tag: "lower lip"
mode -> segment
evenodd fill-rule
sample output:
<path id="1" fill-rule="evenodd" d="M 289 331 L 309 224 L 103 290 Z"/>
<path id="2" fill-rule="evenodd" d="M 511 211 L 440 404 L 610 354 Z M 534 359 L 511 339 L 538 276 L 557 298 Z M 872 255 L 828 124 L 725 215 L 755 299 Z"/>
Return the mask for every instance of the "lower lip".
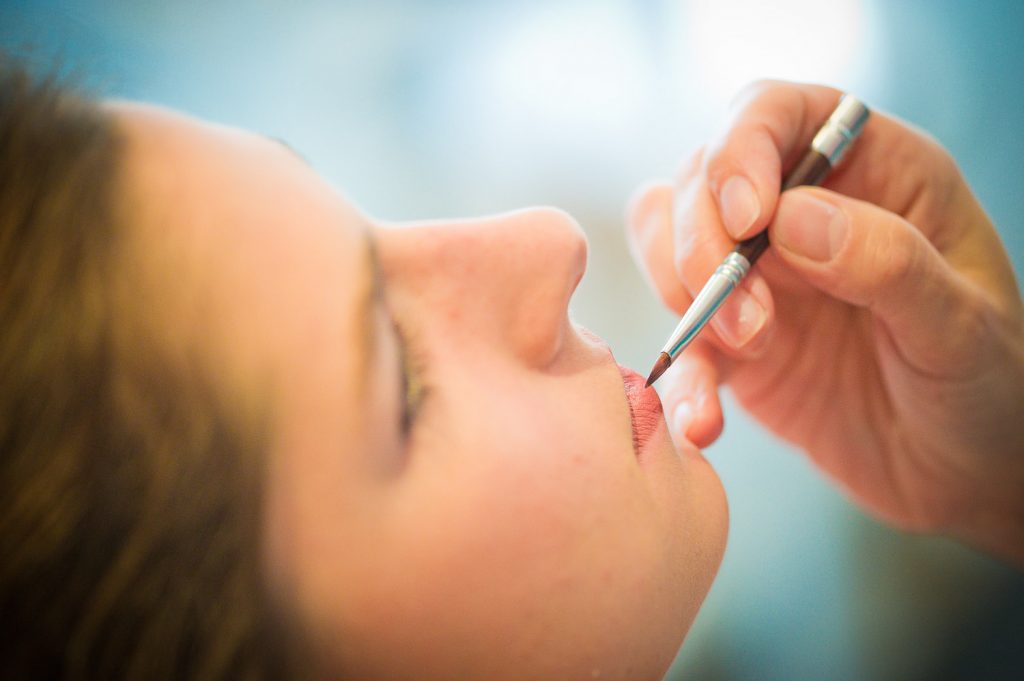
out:
<path id="1" fill-rule="evenodd" d="M 628 368 L 620 366 L 619 370 L 622 377 L 631 415 L 633 444 L 635 452 L 639 455 L 663 421 L 663 408 L 657 392 L 651 388 L 645 387 L 646 380 L 639 374 Z"/>

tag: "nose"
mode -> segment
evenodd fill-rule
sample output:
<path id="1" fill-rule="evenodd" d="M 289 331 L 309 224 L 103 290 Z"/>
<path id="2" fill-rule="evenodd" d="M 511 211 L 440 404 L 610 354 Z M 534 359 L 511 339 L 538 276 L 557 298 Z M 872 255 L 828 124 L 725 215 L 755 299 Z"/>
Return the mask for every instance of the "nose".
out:
<path id="1" fill-rule="evenodd" d="M 448 335 L 456 334 L 459 343 L 486 342 L 490 347 L 509 352 L 532 365 L 542 366 L 555 358 L 568 332 L 568 303 L 586 268 L 587 242 L 581 227 L 568 213 L 552 208 L 533 208 L 481 219 L 411 224 L 383 230 L 377 241 L 386 280 L 401 290 L 401 295 L 415 301 L 415 313 L 421 324 Z"/>

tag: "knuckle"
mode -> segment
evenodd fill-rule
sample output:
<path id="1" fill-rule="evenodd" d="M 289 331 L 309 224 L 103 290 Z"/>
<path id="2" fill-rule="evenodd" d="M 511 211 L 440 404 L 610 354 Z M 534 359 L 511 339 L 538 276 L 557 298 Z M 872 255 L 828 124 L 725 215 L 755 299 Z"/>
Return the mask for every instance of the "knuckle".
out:
<path id="1" fill-rule="evenodd" d="M 691 299 L 681 287 L 677 285 L 669 290 L 664 289 L 658 290 L 658 295 L 663 305 L 672 310 L 681 313 L 689 306 Z"/>
<path id="2" fill-rule="evenodd" d="M 699 228 L 693 220 L 682 220 L 677 223 L 675 239 L 675 247 L 673 255 L 673 266 L 680 279 L 684 281 L 688 280 L 691 271 L 700 259 L 701 254 L 707 251 L 711 240 L 708 230 Z"/>
<path id="3" fill-rule="evenodd" d="M 663 183 L 652 183 L 642 187 L 631 197 L 627 211 L 627 233 L 634 237 L 638 237 L 659 227 L 659 218 L 671 201 L 671 187 Z"/>
<path id="4" fill-rule="evenodd" d="M 753 101 L 758 99 L 767 93 L 778 88 L 783 87 L 787 84 L 776 79 L 760 78 L 748 82 L 740 88 L 729 103 L 729 107 L 731 111 L 736 111 Z"/>
<path id="5" fill-rule="evenodd" d="M 675 181 L 677 186 L 684 186 L 690 183 L 699 173 L 703 165 L 706 152 L 706 147 L 703 145 L 681 163 L 675 174 Z"/>
<path id="6" fill-rule="evenodd" d="M 949 207 L 961 198 L 960 188 L 963 182 L 957 162 L 948 150 L 928 132 L 912 126 L 907 126 L 909 134 L 894 148 L 894 156 L 900 166 L 910 169 L 905 179 L 913 189 L 905 203 L 903 214 L 915 209 L 930 221 L 941 221 Z M 883 187 L 878 187 L 879 192 L 885 191 Z"/>
<path id="7" fill-rule="evenodd" d="M 646 265 L 644 275 L 650 287 L 662 303 L 671 310 L 680 312 L 690 304 L 691 299 L 687 290 L 672 268 L 666 253 L 652 249 L 645 254 Z"/>
<path id="8" fill-rule="evenodd" d="M 946 361 L 960 367 L 970 375 L 977 375 L 981 370 L 980 366 L 986 358 L 991 357 L 990 347 L 1000 335 L 998 331 L 999 323 L 997 311 L 980 295 L 954 295 L 959 300 L 947 307 L 948 328 L 955 331 L 948 336 L 945 346 L 948 354 Z"/>
<path id="9" fill-rule="evenodd" d="M 757 169 L 767 160 L 776 165 L 779 161 L 778 149 L 779 145 L 771 122 L 763 119 L 749 121 L 734 129 L 731 134 L 721 139 L 707 156 L 706 166 L 709 185 L 717 190 L 722 182 L 735 174 L 753 175 L 752 179 L 757 179 Z"/>
<path id="10" fill-rule="evenodd" d="M 873 246 L 874 253 L 869 254 L 877 264 L 873 271 L 874 276 L 884 289 L 903 286 L 908 284 L 913 285 L 913 280 L 920 271 L 923 251 L 906 230 L 884 226 L 877 233 Z"/>
<path id="11" fill-rule="evenodd" d="M 935 137 L 924 131 L 918 131 L 923 140 L 926 159 L 925 167 L 929 186 L 934 187 L 938 196 L 949 196 L 959 179 L 960 175 L 958 164 L 953 156 Z"/>

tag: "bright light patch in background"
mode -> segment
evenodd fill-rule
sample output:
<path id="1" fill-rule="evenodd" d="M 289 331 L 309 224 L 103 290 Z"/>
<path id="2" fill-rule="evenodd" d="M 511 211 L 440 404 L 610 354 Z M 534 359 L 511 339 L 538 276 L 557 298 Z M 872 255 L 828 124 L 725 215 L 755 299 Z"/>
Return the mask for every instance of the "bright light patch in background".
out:
<path id="1" fill-rule="evenodd" d="M 496 35 L 480 71 L 485 77 L 484 98 L 506 116 L 512 113 L 535 132 L 547 136 L 569 137 L 588 144 L 599 144 L 611 134 L 621 134 L 635 122 L 652 89 L 651 67 L 644 59 L 643 41 L 629 7 L 620 3 L 582 3 L 577 5 L 553 4 L 536 7 L 509 23 Z"/>
<path id="2" fill-rule="evenodd" d="M 681 7 L 683 13 L 680 19 L 686 26 L 685 48 L 679 55 L 689 66 L 698 82 L 698 91 L 703 92 L 717 103 L 730 100 L 742 87 L 753 80 L 771 78 L 825 83 L 853 89 L 863 81 L 871 48 L 866 42 L 867 22 L 865 3 L 861 0 L 727 0 L 694 0 Z"/>
<path id="3" fill-rule="evenodd" d="M 650 48 L 650 40 L 638 22 L 636 5 L 628 2 L 573 2 L 504 7 L 489 14 L 486 28 L 477 32 L 448 73 L 448 84 L 437 104 L 445 112 L 437 119 L 458 129 L 458 147 L 444 150 L 460 170 L 466 196 L 487 196 L 490 187 L 502 187 L 502 194 L 511 202 L 537 203 L 577 195 L 590 206 L 605 201 L 617 211 L 624 198 L 610 192 L 629 183 L 621 162 L 638 148 L 637 135 L 657 93 L 657 72 Z"/>
<path id="4" fill-rule="evenodd" d="M 879 61 L 868 0 L 691 0 L 669 0 L 655 5 L 617 0 L 587 2 L 529 3 L 480 10 L 485 19 L 453 52 L 441 84 L 433 88 L 438 130 L 424 130 L 421 139 L 439 140 L 446 130 L 458 130 L 454 144 L 430 152 L 451 158 L 466 196 L 485 197 L 490 187 L 502 186 L 503 200 L 543 201 L 555 196 L 564 203 L 577 195 L 581 203 L 608 209 L 625 201 L 625 189 L 654 174 L 669 175 L 685 155 L 720 127 L 728 103 L 747 82 L 767 78 L 823 82 L 869 97 Z"/>

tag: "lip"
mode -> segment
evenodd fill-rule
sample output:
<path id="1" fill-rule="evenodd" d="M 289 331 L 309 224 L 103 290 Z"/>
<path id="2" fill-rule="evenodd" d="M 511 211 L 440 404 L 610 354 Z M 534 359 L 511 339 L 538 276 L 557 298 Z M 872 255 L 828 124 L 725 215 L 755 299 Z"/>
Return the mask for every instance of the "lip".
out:
<path id="1" fill-rule="evenodd" d="M 633 444 L 635 453 L 639 456 L 663 420 L 663 409 L 660 398 L 654 389 L 645 387 L 646 380 L 639 374 L 631 369 L 619 365 L 619 370 L 621 374 L 628 403 L 631 419 Z"/>
<path id="2" fill-rule="evenodd" d="M 579 324 L 572 323 L 579 335 L 590 341 L 613 364 L 618 368 L 623 384 L 630 416 L 633 449 L 636 456 L 640 457 L 646 446 L 663 421 L 663 407 L 658 393 L 652 388 L 646 388 L 646 379 L 635 371 L 616 362 L 608 345 L 601 337 Z"/>

